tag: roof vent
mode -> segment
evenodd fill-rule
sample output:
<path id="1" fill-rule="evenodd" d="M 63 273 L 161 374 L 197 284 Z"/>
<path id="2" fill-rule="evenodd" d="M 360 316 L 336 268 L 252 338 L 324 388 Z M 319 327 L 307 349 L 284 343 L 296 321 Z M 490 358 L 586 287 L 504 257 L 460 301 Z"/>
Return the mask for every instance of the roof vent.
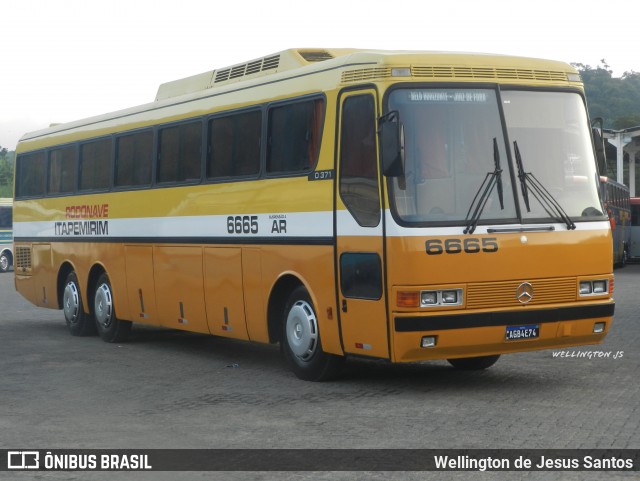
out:
<path id="1" fill-rule="evenodd" d="M 240 78 L 244 76 L 261 72 L 267 70 L 279 68 L 280 55 L 273 55 L 275 56 L 266 57 L 262 59 L 252 61 L 216 71 L 214 83 L 222 82 L 227 80 Z"/>
<path id="2" fill-rule="evenodd" d="M 308 62 L 319 62 L 336 58 L 332 54 L 324 50 L 303 50 L 299 52 L 302 57 Z"/>

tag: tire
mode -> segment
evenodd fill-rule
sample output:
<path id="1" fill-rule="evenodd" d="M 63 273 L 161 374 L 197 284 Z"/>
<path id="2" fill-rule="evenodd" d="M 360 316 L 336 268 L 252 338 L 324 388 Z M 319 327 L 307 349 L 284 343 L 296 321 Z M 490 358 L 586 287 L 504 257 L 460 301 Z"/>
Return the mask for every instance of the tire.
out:
<path id="1" fill-rule="evenodd" d="M 298 287 L 290 295 L 283 312 L 282 338 L 280 343 L 282 352 L 291 369 L 298 378 L 309 381 L 325 381 L 335 378 L 339 373 L 344 361 L 343 357 L 323 352 L 316 314 L 310 297 L 305 287 Z"/>
<path id="2" fill-rule="evenodd" d="M 125 321 L 117 319 L 113 299 L 112 289 L 107 274 L 103 273 L 98 279 L 94 296 L 94 300 L 93 311 L 96 322 L 97 329 L 100 336 L 105 342 L 113 343 L 122 342 L 126 340 L 130 332 L 132 324 L 130 321 Z"/>
<path id="3" fill-rule="evenodd" d="M 97 332 L 95 323 L 91 315 L 85 313 L 80 289 L 76 272 L 72 271 L 67 276 L 64 287 L 63 294 L 62 306 L 66 323 L 70 333 L 75 336 L 84 336 L 95 335 Z"/>
<path id="4" fill-rule="evenodd" d="M 11 266 L 11 260 L 8 254 L 3 252 L 0 256 L 0 272 L 8 272 Z"/>
<path id="5" fill-rule="evenodd" d="M 470 371 L 487 369 L 496 363 L 500 356 L 501 355 L 495 355 L 491 356 L 474 357 L 466 358 L 448 359 L 448 362 L 455 368 L 461 370 L 466 370 Z"/>

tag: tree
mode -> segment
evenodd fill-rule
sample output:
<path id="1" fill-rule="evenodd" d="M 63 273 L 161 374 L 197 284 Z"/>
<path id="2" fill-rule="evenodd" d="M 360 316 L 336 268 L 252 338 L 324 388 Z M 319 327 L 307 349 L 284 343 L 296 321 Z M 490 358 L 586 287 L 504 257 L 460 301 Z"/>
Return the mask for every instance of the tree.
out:
<path id="1" fill-rule="evenodd" d="M 13 156 L 13 152 L 9 152 L 7 149 L 0 146 L 0 197 L 13 197 L 13 175 L 14 169 Z"/>
<path id="2" fill-rule="evenodd" d="M 613 77 L 613 72 L 603 58 L 601 64 L 594 68 L 588 65 L 577 63 L 572 64 L 580 73 L 584 83 L 590 118 L 602 117 L 605 128 L 618 130 L 640 125 L 640 73 L 632 71 L 626 72 L 619 78 Z"/>

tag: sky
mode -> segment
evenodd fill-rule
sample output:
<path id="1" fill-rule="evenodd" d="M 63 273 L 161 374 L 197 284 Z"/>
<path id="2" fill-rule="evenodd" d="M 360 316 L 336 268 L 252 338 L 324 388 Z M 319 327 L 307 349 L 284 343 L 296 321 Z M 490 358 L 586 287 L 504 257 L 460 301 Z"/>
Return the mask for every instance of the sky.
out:
<path id="1" fill-rule="evenodd" d="M 626 71 L 640 72 L 640 63 L 635 22 L 640 13 L 640 1 L 614 0 L 593 4 L 562 0 L 539 0 L 524 2 L 513 0 L 327 0 L 319 1 L 273 0 L 38 0 L 5 0 L 0 5 L 0 58 L 3 64 L 0 79 L 0 146 L 13 150 L 23 133 L 47 127 L 51 124 L 71 121 L 152 102 L 161 83 L 259 58 L 290 48 L 347 48 L 481 52 L 547 58 L 597 67 L 604 58 L 616 78 Z"/>

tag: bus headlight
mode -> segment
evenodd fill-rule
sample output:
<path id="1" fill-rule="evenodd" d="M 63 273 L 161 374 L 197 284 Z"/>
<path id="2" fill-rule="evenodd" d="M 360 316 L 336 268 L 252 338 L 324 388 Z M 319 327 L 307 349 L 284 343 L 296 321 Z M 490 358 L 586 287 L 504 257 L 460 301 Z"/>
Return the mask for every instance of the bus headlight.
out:
<path id="1" fill-rule="evenodd" d="M 590 281 L 583 281 L 581 282 L 580 283 L 580 295 L 588 295 L 592 293 L 592 282 Z"/>
<path id="2" fill-rule="evenodd" d="M 602 294 L 607 292 L 607 282 L 604 280 L 600 280 L 596 281 L 593 281 L 593 293 L 596 294 Z"/>
<path id="3" fill-rule="evenodd" d="M 463 300 L 462 289 L 447 289 L 445 290 L 439 290 L 421 291 L 420 295 L 421 303 L 421 307 L 442 306 L 454 306 L 461 305 Z"/>
<path id="4" fill-rule="evenodd" d="M 442 303 L 444 304 L 455 305 L 459 304 L 458 294 L 458 290 L 449 290 L 445 291 L 442 291 Z"/>
<path id="5" fill-rule="evenodd" d="M 421 294 L 421 305 L 424 306 L 433 305 L 437 305 L 438 301 L 438 292 L 436 291 L 422 291 Z"/>
<path id="6" fill-rule="evenodd" d="M 598 279 L 592 280 L 580 281 L 579 286 L 579 296 L 591 296 L 607 294 L 609 291 L 609 281 L 606 279 Z"/>

